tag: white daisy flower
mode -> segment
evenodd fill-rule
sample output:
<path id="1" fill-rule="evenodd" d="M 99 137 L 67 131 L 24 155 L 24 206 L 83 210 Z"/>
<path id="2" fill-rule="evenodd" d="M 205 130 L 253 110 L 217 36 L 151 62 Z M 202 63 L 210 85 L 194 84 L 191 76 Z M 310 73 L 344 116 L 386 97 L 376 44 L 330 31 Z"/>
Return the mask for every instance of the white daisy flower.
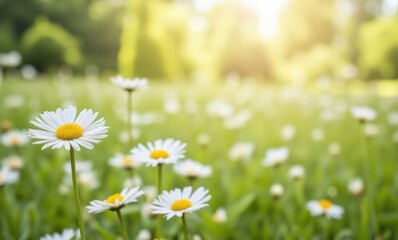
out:
<path id="1" fill-rule="evenodd" d="M 362 194 L 364 190 L 364 184 L 361 178 L 356 178 L 350 181 L 349 181 L 348 185 L 348 189 L 352 195 L 358 196 Z"/>
<path id="2" fill-rule="evenodd" d="M 4 146 L 11 147 L 19 147 L 25 145 L 29 140 L 29 138 L 26 132 L 27 131 L 12 130 L 7 132 L 1 136 L 1 141 Z"/>
<path id="3" fill-rule="evenodd" d="M 263 160 L 263 165 L 266 166 L 277 166 L 281 164 L 287 160 L 289 153 L 289 149 L 286 147 L 283 147 L 279 148 L 272 148 L 268 149 Z"/>
<path id="4" fill-rule="evenodd" d="M 144 191 L 140 190 L 139 187 L 136 187 L 131 189 L 125 188 L 120 192 L 122 193 L 117 193 L 110 196 L 105 200 L 101 201 L 102 200 L 95 200 L 91 201 L 89 206 L 86 207 L 89 213 L 94 213 L 94 214 L 102 212 L 108 210 L 114 211 L 123 208 L 126 204 L 134 202 L 136 202 L 138 197 L 139 197 L 144 194 Z"/>
<path id="5" fill-rule="evenodd" d="M 95 119 L 98 115 L 98 112 L 94 113 L 91 109 L 85 109 L 76 117 L 76 107 L 70 106 L 63 110 L 59 108 L 54 112 L 44 112 L 41 116 L 42 119 L 36 117 L 36 121 L 32 121 L 30 122 L 42 130 L 29 129 L 28 133 L 32 138 L 41 139 L 37 141 L 33 144 L 44 144 L 42 150 L 49 147 L 56 149 L 64 147 L 67 150 L 74 149 L 80 152 L 80 145 L 88 149 L 93 149 L 94 147 L 92 143 L 99 143 L 103 138 L 107 137 L 107 132 L 109 127 L 105 126 L 105 120 L 102 118 L 95 121 Z"/>
<path id="6" fill-rule="evenodd" d="M 76 173 L 78 174 L 84 172 L 91 171 L 93 168 L 93 164 L 91 161 L 87 161 L 77 160 L 75 162 Z M 69 162 L 67 162 L 63 164 L 63 169 L 64 173 L 68 174 L 72 174 L 71 167 L 71 163 Z"/>
<path id="7" fill-rule="evenodd" d="M 240 161 L 247 162 L 251 159 L 254 149 L 254 144 L 250 142 L 236 142 L 232 147 L 229 152 L 229 158 L 234 161 Z"/>
<path id="8" fill-rule="evenodd" d="M 179 160 L 185 157 L 185 150 L 186 144 L 181 142 L 182 141 L 172 139 L 168 139 L 164 140 L 158 139 L 153 144 L 148 142 L 147 146 L 140 144 L 138 146 L 131 150 L 132 156 L 136 161 L 144 162 L 147 166 L 151 166 L 155 167 L 159 164 L 175 164 Z"/>
<path id="9" fill-rule="evenodd" d="M 335 156 L 340 154 L 341 150 L 341 148 L 339 144 L 335 142 L 334 142 L 330 144 L 329 144 L 328 148 L 328 152 L 332 155 Z"/>
<path id="10" fill-rule="evenodd" d="M 280 184 L 273 184 L 270 188 L 270 193 L 273 197 L 277 199 L 283 195 L 284 191 L 284 189 L 282 185 Z"/>
<path id="11" fill-rule="evenodd" d="M 150 231 L 146 229 L 141 229 L 138 234 L 136 238 L 136 240 L 150 240 L 152 239 Z"/>
<path id="12" fill-rule="evenodd" d="M 307 209 L 310 211 L 311 215 L 316 216 L 324 215 L 328 218 L 340 219 L 342 216 L 344 212 L 344 208 L 338 205 L 332 203 L 331 201 L 327 200 L 312 200 L 307 203 Z"/>
<path id="13" fill-rule="evenodd" d="M 281 133 L 280 133 L 283 140 L 288 141 L 292 140 L 296 134 L 296 130 L 294 126 L 290 124 L 283 126 L 281 130 Z"/>
<path id="14" fill-rule="evenodd" d="M 65 229 L 61 232 L 63 233 L 59 233 L 47 234 L 41 237 L 40 240 L 68 240 L 75 239 L 75 237 L 78 239 L 80 239 L 80 235 L 77 230 L 71 229 Z"/>
<path id="15" fill-rule="evenodd" d="M 121 153 L 117 153 L 116 155 L 109 159 L 108 163 L 112 166 L 119 168 L 123 168 L 127 170 L 130 170 L 136 168 L 141 165 L 141 162 L 135 161 L 132 157 L 131 155 L 125 155 Z"/>
<path id="16" fill-rule="evenodd" d="M 212 172 L 212 168 L 213 167 L 204 165 L 191 159 L 190 159 L 185 160 L 185 161 L 177 163 L 174 167 L 175 172 L 179 175 L 186 177 L 192 180 L 196 179 L 197 178 L 204 178 L 209 176 Z"/>
<path id="17" fill-rule="evenodd" d="M 153 214 L 165 214 L 166 219 L 168 220 L 174 216 L 181 217 L 186 213 L 194 212 L 204 207 L 208 206 L 207 202 L 211 199 L 211 195 L 207 193 L 210 192 L 203 187 L 199 187 L 193 194 L 192 191 L 192 187 L 190 186 L 183 189 L 177 188 L 168 192 L 169 191 L 165 191 L 154 200 L 151 206 Z"/>
<path id="18" fill-rule="evenodd" d="M 305 173 L 305 170 L 303 166 L 299 165 L 295 165 L 290 168 L 288 173 L 289 177 L 293 179 L 294 180 L 298 180 L 304 177 Z"/>
<path id="19" fill-rule="evenodd" d="M 24 162 L 22 158 L 16 155 L 11 155 L 4 158 L 3 161 L 4 166 L 5 166 L 14 171 L 16 171 L 22 169 L 24 165 Z"/>
<path id="20" fill-rule="evenodd" d="M 7 184 L 11 184 L 17 182 L 19 178 L 19 172 L 13 171 L 9 168 L 7 167 L 2 167 L 0 170 L 0 187 L 3 185 Z"/>
<path id="21" fill-rule="evenodd" d="M 127 188 L 133 188 L 131 187 L 141 186 L 142 184 L 142 180 L 140 176 L 136 175 L 134 177 L 130 178 L 128 178 L 124 181 L 123 186 Z"/>
<path id="22" fill-rule="evenodd" d="M 213 215 L 212 218 L 215 223 L 225 223 L 227 220 L 227 214 L 226 209 L 221 207 L 220 209 L 219 207 Z"/>
<path id="23" fill-rule="evenodd" d="M 377 112 L 373 109 L 366 106 L 355 106 L 351 108 L 351 112 L 353 117 L 361 122 L 366 122 L 374 120 L 377 116 Z"/>
<path id="24" fill-rule="evenodd" d="M 112 77 L 111 80 L 115 85 L 119 87 L 128 91 L 131 91 L 145 89 L 147 88 L 148 83 L 147 79 L 143 78 L 137 78 L 131 79 L 123 78 L 122 76 L 118 76 L 116 77 Z"/>

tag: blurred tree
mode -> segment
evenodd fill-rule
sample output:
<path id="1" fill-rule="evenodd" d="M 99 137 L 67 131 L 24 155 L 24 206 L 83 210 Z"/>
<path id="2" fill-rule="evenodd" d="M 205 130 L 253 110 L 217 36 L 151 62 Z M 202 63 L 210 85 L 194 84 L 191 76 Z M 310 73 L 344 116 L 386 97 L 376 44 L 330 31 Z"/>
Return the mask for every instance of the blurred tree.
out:
<path id="1" fill-rule="evenodd" d="M 258 31 L 258 20 L 255 14 L 249 9 L 236 2 L 226 2 L 220 5 L 213 11 L 209 17 L 209 25 L 206 38 L 207 44 L 205 46 L 211 54 L 208 56 L 208 60 L 211 64 L 215 73 L 215 78 L 224 77 L 232 72 L 244 76 L 258 76 L 268 79 L 272 77 L 272 62 L 266 48 L 266 44 L 260 37 Z"/>
<path id="2" fill-rule="evenodd" d="M 290 0 L 286 8 L 281 17 L 279 39 L 281 49 L 286 57 L 291 57 L 296 54 L 304 52 L 310 49 L 317 44 L 332 44 L 334 28 L 333 24 L 334 0 Z"/>
<path id="3" fill-rule="evenodd" d="M 80 62 L 81 58 L 78 41 L 73 36 L 60 26 L 54 23 L 49 22 L 45 17 L 39 17 L 31 28 L 26 31 L 21 40 L 21 48 L 24 61 L 28 63 L 33 64 L 41 71 L 50 71 L 55 69 L 64 65 L 77 66 Z"/>
<path id="4" fill-rule="evenodd" d="M 363 25 L 360 30 L 359 43 L 359 63 L 361 72 L 363 76 L 369 79 L 398 78 L 398 30 L 398 16 L 391 17 L 372 21 Z"/>

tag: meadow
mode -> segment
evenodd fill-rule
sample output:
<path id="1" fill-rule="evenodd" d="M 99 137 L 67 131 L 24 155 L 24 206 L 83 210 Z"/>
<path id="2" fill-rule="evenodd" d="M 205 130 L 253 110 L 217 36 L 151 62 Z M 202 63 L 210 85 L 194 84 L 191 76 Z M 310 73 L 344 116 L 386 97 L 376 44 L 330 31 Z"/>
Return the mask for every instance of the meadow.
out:
<path id="1" fill-rule="evenodd" d="M 104 199 L 123 188 L 127 179 L 134 174 L 134 183 L 148 190 L 147 196 L 139 199 L 138 203 L 127 205 L 122 212 L 126 222 L 129 239 L 136 239 L 141 229 L 146 229 L 154 236 L 157 219 L 144 208 L 151 191 L 156 190 L 157 172 L 155 168 L 142 165 L 132 173 L 109 165 L 108 161 L 118 152 L 126 154 L 139 143 L 145 144 L 160 139 L 174 138 L 187 144 L 185 157 L 212 167 L 210 176 L 192 181 L 176 174 L 172 165 L 165 165 L 163 172 L 163 189 L 168 190 L 191 185 L 195 189 L 203 185 L 212 196 L 209 206 L 187 216 L 189 234 L 199 239 L 398 239 L 398 97 L 398 84 L 394 82 L 337 84 L 333 82 L 322 82 L 309 85 L 276 85 L 253 81 L 228 81 L 224 83 L 186 83 L 149 81 L 148 90 L 133 92 L 133 144 L 127 144 L 126 121 L 126 94 L 108 80 L 98 81 L 82 79 L 40 79 L 33 81 L 10 79 L 2 82 L 0 89 L 0 118 L 3 134 L 7 129 L 24 130 L 35 127 L 29 122 L 44 112 L 73 105 L 80 111 L 90 108 L 104 118 L 109 129 L 108 136 L 92 150 L 83 149 L 76 153 L 76 159 L 91 162 L 93 176 L 79 182 L 87 239 L 117 239 L 121 234 L 117 216 L 110 212 L 95 215 L 87 213 L 85 208 L 92 199 Z M 38 239 L 48 233 L 60 232 L 66 228 L 78 228 L 71 184 L 65 183 L 64 164 L 69 162 L 69 153 L 65 150 L 41 149 L 42 145 L 32 145 L 31 141 L 17 149 L 0 144 L 0 159 L 4 165 L 6 156 L 14 154 L 22 157 L 23 163 L 18 181 L 13 184 L 0 185 L 0 239 Z M 306 206 L 309 201 L 325 199 L 344 208 L 341 219 L 332 219 L 325 216 L 313 216 Z M 180 219 L 163 220 L 162 232 L 166 239 L 183 239 Z M 287 160 L 273 166 L 263 166 L 267 150 L 281 147 L 288 148 Z M 351 108 L 355 106 L 367 106 L 377 111 L 377 119 L 363 124 L 352 116 Z M 303 166 L 305 173 L 295 178 L 288 171 L 296 165 Z M 348 188 L 349 183 L 358 177 L 363 184 L 363 188 Z M 243 147 L 232 152 L 233 145 L 240 142 L 248 143 L 252 150 Z M 215 214 L 219 208 L 225 209 L 225 214 Z"/>

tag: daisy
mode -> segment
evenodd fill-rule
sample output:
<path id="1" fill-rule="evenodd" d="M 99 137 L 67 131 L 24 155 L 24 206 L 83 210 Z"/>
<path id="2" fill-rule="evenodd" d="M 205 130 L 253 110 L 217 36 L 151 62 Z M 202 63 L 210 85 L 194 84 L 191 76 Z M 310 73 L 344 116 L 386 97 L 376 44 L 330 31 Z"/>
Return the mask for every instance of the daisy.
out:
<path id="1" fill-rule="evenodd" d="M 194 180 L 198 178 L 203 178 L 207 177 L 212 173 L 212 169 L 211 166 L 207 166 L 200 163 L 192 160 L 193 159 L 188 159 L 184 161 L 177 163 L 174 167 L 175 172 L 179 175 L 182 176 L 186 177 L 191 180 Z"/>
<path id="2" fill-rule="evenodd" d="M 111 79 L 112 83 L 121 88 L 128 91 L 132 91 L 137 90 L 146 89 L 147 87 L 148 82 L 146 78 L 137 78 L 131 79 L 123 78 L 122 76 L 118 76 L 116 77 L 112 77 Z"/>
<path id="3" fill-rule="evenodd" d="M 11 147 L 20 147 L 26 144 L 29 140 L 29 138 L 26 132 L 27 131 L 12 130 L 7 132 L 1 136 L 1 141 L 4 146 Z"/>
<path id="4" fill-rule="evenodd" d="M 312 200 L 307 203 L 307 209 L 310 211 L 311 215 L 316 216 L 324 215 L 328 218 L 340 219 L 342 216 L 344 212 L 344 208 L 338 205 L 332 203 L 331 201 L 327 200 Z"/>
<path id="5" fill-rule="evenodd" d="M 3 185 L 7 184 L 11 184 L 17 182 L 19 178 L 19 172 L 13 171 L 9 168 L 7 167 L 2 167 L 0 170 L 0 187 Z"/>
<path id="6" fill-rule="evenodd" d="M 204 207 L 208 206 L 207 202 L 211 199 L 211 195 L 207 193 L 210 192 L 203 187 L 199 187 L 193 194 L 192 192 L 192 187 L 190 186 L 183 189 L 177 188 L 168 192 L 169 191 L 165 191 L 154 200 L 151 206 L 153 214 L 164 214 L 167 220 L 175 216 L 182 217 L 186 213 L 194 212 Z"/>
<path id="7" fill-rule="evenodd" d="M 296 134 L 296 130 L 294 126 L 290 124 L 283 126 L 283 128 L 282 128 L 280 133 L 283 140 L 288 141 L 292 140 Z"/>
<path id="8" fill-rule="evenodd" d="M 254 144 L 250 142 L 236 142 L 232 147 L 229 152 L 229 158 L 234 161 L 240 161 L 247 162 L 250 160 L 254 150 Z"/>
<path id="9" fill-rule="evenodd" d="M 89 206 L 87 206 L 88 213 L 92 213 L 96 214 L 107 210 L 116 211 L 117 211 L 124 207 L 127 203 L 137 202 L 137 198 L 144 194 L 144 191 L 140 190 L 138 186 L 134 188 L 130 188 L 132 189 L 125 188 L 119 193 L 114 194 L 110 196 L 105 200 L 95 200 L 91 201 Z"/>
<path id="10" fill-rule="evenodd" d="M 268 149 L 263 160 L 263 165 L 266 166 L 277 166 L 286 161 L 288 157 L 289 153 L 289 149 L 286 147 L 283 147 L 279 148 L 272 148 Z"/>
<path id="11" fill-rule="evenodd" d="M 123 168 L 127 170 L 130 170 L 136 168 L 141 165 L 141 163 L 137 161 L 134 160 L 131 155 L 125 155 L 121 153 L 117 153 L 115 156 L 109 159 L 108 163 L 112 166 L 119 168 Z"/>
<path id="12" fill-rule="evenodd" d="M 98 116 L 98 112 L 94 113 L 91 109 L 85 109 L 76 117 L 76 107 L 70 106 L 63 110 L 59 108 L 54 112 L 45 112 L 41 115 L 41 119 L 36 117 L 36 121 L 32 121 L 30 122 L 42 130 L 29 129 L 28 133 L 30 137 L 41 140 L 34 142 L 34 144 L 44 144 L 42 150 L 49 147 L 56 149 L 64 147 L 67 150 L 74 149 L 80 152 L 80 145 L 88 149 L 93 149 L 94 147 L 92 143 L 99 143 L 101 139 L 107 137 L 108 128 L 105 124 L 105 120 L 102 118 L 96 121 L 94 119 Z"/>
<path id="13" fill-rule="evenodd" d="M 78 239 L 80 239 L 80 237 L 77 230 L 71 229 L 64 229 L 61 234 L 59 233 L 47 234 L 41 237 L 40 240 L 69 240 L 74 239 L 75 236 Z"/>
<path id="14" fill-rule="evenodd" d="M 91 201 L 89 206 L 87 206 L 88 213 L 94 213 L 94 214 L 102 212 L 107 210 L 116 211 L 120 223 L 123 231 L 123 239 L 128 240 L 127 230 L 120 211 L 127 203 L 137 202 L 137 198 L 144 194 L 144 191 L 140 190 L 139 187 L 129 189 L 125 187 L 122 192 L 114 194 L 110 196 L 105 200 L 101 201 L 102 200 L 95 200 Z"/>
<path id="15" fill-rule="evenodd" d="M 351 108 L 351 112 L 353 117 L 361 122 L 366 122 L 374 120 L 377 116 L 377 112 L 371 108 L 370 108 L 366 106 L 355 106 Z"/>
<path id="16" fill-rule="evenodd" d="M 131 150 L 132 158 L 138 161 L 142 162 L 146 164 L 146 166 L 151 166 L 155 167 L 162 164 L 175 164 L 179 160 L 185 157 L 185 150 L 186 144 L 181 142 L 182 141 L 172 139 L 168 139 L 164 140 L 158 139 L 153 144 L 148 142 L 147 146 L 140 144 L 138 146 Z"/>
<path id="17" fill-rule="evenodd" d="M 348 189 L 352 195 L 353 194 L 355 196 L 359 196 L 363 193 L 364 189 L 364 184 L 361 178 L 356 178 L 350 181 L 349 181 L 348 185 Z"/>
<path id="18" fill-rule="evenodd" d="M 273 184 L 270 189 L 270 193 L 275 199 L 279 199 L 283 194 L 284 193 L 284 189 L 282 185 L 280 184 Z"/>
<path id="19" fill-rule="evenodd" d="M 17 171 L 22 169 L 24 165 L 23 159 L 20 157 L 16 155 L 11 155 L 7 157 L 6 157 L 3 159 L 4 165 L 13 171 Z"/>
<path id="20" fill-rule="evenodd" d="M 150 240 L 152 239 L 150 231 L 146 229 L 141 229 L 137 235 L 136 240 Z"/>
<path id="21" fill-rule="evenodd" d="M 293 179 L 294 180 L 299 180 L 304 177 L 305 173 L 305 168 L 300 165 L 295 165 L 290 168 L 288 173 L 289 177 Z"/>
<path id="22" fill-rule="evenodd" d="M 225 223 L 227 220 L 227 213 L 226 209 L 221 207 L 220 209 L 219 207 L 213 215 L 212 218 L 215 223 Z"/>

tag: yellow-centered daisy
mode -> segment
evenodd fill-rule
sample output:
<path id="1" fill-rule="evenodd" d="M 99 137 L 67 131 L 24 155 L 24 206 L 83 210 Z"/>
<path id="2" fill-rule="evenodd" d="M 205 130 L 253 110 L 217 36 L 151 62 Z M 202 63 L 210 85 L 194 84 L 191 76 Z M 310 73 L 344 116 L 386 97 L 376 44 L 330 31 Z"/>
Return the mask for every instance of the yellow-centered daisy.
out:
<path id="1" fill-rule="evenodd" d="M 154 200 L 151 206 L 152 212 L 154 214 L 164 214 L 167 219 L 168 220 L 174 216 L 181 217 L 186 213 L 194 212 L 204 207 L 208 206 L 207 202 L 211 199 L 211 195 L 207 193 L 210 192 L 203 187 L 199 187 L 193 194 L 192 191 L 192 187 L 190 186 L 183 189 L 177 188 L 168 192 L 169 191 L 165 191 Z"/>
<path id="2" fill-rule="evenodd" d="M 123 78 L 122 76 L 118 76 L 116 77 L 112 77 L 111 80 L 115 85 L 125 90 L 130 91 L 145 89 L 147 88 L 148 83 L 147 79 L 143 78 L 137 78 L 131 79 Z"/>
<path id="3" fill-rule="evenodd" d="M 101 139 L 107 137 L 107 132 L 109 127 L 105 126 L 105 121 L 103 117 L 95 121 L 96 117 L 98 116 L 98 112 L 94 113 L 91 109 L 85 109 L 76 117 L 76 107 L 70 106 L 65 109 L 58 108 L 55 112 L 45 112 L 41 114 L 41 118 L 36 118 L 36 121 L 32 121 L 30 122 L 41 130 L 29 129 L 28 133 L 31 138 L 40 139 L 32 144 L 44 144 L 42 148 L 43 149 L 50 147 L 56 149 L 64 147 L 67 150 L 74 149 L 80 152 L 80 145 L 88 149 L 93 149 L 94 147 L 92 143 L 99 143 Z"/>
<path id="4" fill-rule="evenodd" d="M 132 189 L 125 188 L 119 193 L 114 194 L 109 196 L 107 199 L 103 200 L 95 200 L 91 201 L 89 206 L 86 207 L 89 213 L 99 213 L 108 210 L 114 211 L 118 210 L 122 208 L 127 204 L 129 203 L 136 202 L 138 197 L 139 197 L 145 193 L 145 192 L 139 189 L 139 187 L 134 187 L 136 188 L 130 188 Z"/>
<path id="5" fill-rule="evenodd" d="M 138 146 L 131 150 L 132 158 L 138 161 L 146 164 L 146 166 L 151 166 L 155 167 L 159 164 L 175 164 L 179 160 L 185 157 L 185 150 L 186 144 L 181 142 L 182 141 L 172 139 L 168 139 L 164 140 L 158 139 L 153 144 L 148 142 L 147 146 L 140 144 Z"/>
<path id="6" fill-rule="evenodd" d="M 340 219 L 342 216 L 344 212 L 344 208 L 331 202 L 331 201 L 324 199 L 320 200 L 313 200 L 308 202 L 307 205 L 307 209 L 310 211 L 311 215 L 316 216 L 324 215 L 328 218 Z"/>

